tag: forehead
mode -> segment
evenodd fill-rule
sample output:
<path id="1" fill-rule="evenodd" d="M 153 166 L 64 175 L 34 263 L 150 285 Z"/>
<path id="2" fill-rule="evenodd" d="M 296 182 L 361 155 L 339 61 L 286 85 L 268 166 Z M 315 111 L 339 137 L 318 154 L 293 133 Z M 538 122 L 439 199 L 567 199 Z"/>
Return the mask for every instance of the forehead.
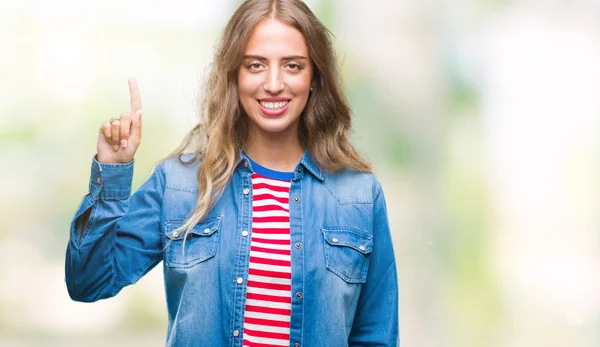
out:
<path id="1" fill-rule="evenodd" d="M 297 55 L 308 56 L 308 49 L 304 38 L 301 32 L 292 26 L 275 19 L 269 18 L 259 22 L 252 31 L 244 53 L 246 55 L 260 55 L 269 58 L 274 58 L 282 56 Z"/>

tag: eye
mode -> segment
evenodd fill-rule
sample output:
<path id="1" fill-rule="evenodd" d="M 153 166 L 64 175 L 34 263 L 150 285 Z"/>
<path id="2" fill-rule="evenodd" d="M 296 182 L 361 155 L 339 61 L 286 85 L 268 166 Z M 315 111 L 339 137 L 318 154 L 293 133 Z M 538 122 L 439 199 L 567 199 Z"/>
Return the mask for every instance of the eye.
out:
<path id="1" fill-rule="evenodd" d="M 262 69 L 263 65 L 259 62 L 251 62 L 245 67 L 250 71 L 259 71 Z"/>
<path id="2" fill-rule="evenodd" d="M 293 71 L 299 71 L 303 69 L 303 66 L 299 64 L 294 62 L 291 62 L 287 64 L 284 66 Z"/>

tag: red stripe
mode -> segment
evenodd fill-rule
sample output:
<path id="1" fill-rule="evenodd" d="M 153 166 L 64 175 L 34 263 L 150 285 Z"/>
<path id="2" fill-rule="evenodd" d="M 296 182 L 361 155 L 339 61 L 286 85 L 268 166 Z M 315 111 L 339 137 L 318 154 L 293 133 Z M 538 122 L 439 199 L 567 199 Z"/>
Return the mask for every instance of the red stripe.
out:
<path id="1" fill-rule="evenodd" d="M 256 312 L 263 313 L 280 315 L 289 316 L 291 315 L 291 310 L 287 309 L 275 308 L 260 306 L 247 305 L 246 307 L 246 311 Z"/>
<path id="2" fill-rule="evenodd" d="M 248 334 L 252 336 L 266 338 L 278 339 L 282 339 L 286 340 L 289 339 L 290 334 L 280 333 L 253 330 L 245 328 L 244 330 L 244 334 Z"/>
<path id="3" fill-rule="evenodd" d="M 280 272 L 263 270 L 250 268 L 249 270 L 249 274 L 258 276 L 269 277 L 284 279 L 291 279 L 291 273 L 287 272 Z"/>
<path id="4" fill-rule="evenodd" d="M 278 345 L 259 343 L 251 342 L 245 339 L 243 340 L 243 344 L 244 346 L 253 347 L 280 347 L 282 346 Z"/>
<path id="5" fill-rule="evenodd" d="M 289 250 L 283 250 L 273 249 L 255 246 L 251 246 L 251 251 L 255 251 L 260 252 L 275 254 L 284 255 L 291 255 L 291 251 Z"/>
<path id="6" fill-rule="evenodd" d="M 291 285 L 274 283 L 270 283 L 253 281 L 248 281 L 247 284 L 249 287 L 260 288 L 275 290 L 284 290 L 291 291 Z"/>
<path id="7" fill-rule="evenodd" d="M 257 263 L 270 265 L 281 266 L 291 266 L 291 261 L 280 260 L 274 259 L 270 259 L 252 256 L 250 258 L 250 263 Z"/>
<path id="8" fill-rule="evenodd" d="M 258 212 L 270 211 L 274 210 L 283 211 L 289 212 L 289 210 L 281 206 L 277 205 L 265 205 L 263 206 L 253 206 L 253 211 Z"/>
<path id="9" fill-rule="evenodd" d="M 269 194 L 261 194 L 257 195 L 254 195 L 253 197 L 253 201 L 258 201 L 270 199 L 277 201 L 281 203 L 288 204 L 289 202 L 289 197 L 277 197 L 273 195 Z"/>
<path id="10" fill-rule="evenodd" d="M 289 187 L 285 187 L 277 186 L 266 183 L 253 183 L 253 189 L 264 189 L 264 188 L 279 192 L 289 192 L 290 190 L 290 188 Z"/>
<path id="11" fill-rule="evenodd" d="M 252 237 L 252 241 L 268 244 L 281 245 L 290 245 L 290 240 L 274 240 Z"/>
<path id="12" fill-rule="evenodd" d="M 283 223 L 290 222 L 290 218 L 289 215 L 287 216 L 273 216 L 257 217 L 253 217 L 252 220 L 254 222 L 266 223 L 271 222 L 279 222 Z"/>
<path id="13" fill-rule="evenodd" d="M 251 293 L 247 293 L 247 299 L 252 299 L 257 300 L 268 301 L 284 303 L 290 303 L 291 305 L 291 297 L 287 297 L 277 296 L 262 294 Z"/>
<path id="14" fill-rule="evenodd" d="M 272 320 L 255 318 L 245 317 L 245 321 L 246 323 L 263 325 L 280 327 L 289 328 L 290 326 L 290 322 Z"/>

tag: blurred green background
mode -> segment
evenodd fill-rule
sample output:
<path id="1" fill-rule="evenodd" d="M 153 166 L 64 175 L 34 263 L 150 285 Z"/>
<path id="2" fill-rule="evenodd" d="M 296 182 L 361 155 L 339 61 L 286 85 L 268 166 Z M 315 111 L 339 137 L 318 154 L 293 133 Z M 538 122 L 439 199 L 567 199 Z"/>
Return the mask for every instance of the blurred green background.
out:
<path id="1" fill-rule="evenodd" d="M 345 86 L 355 114 L 353 141 L 371 159 L 385 190 L 397 259 L 400 294 L 401 345 L 405 347 L 564 347 L 595 347 L 600 345 L 600 135 L 600 3 L 596 0 L 515 1 L 511 0 L 452 1 L 316 0 L 306 1 L 334 34 Z M 70 301 L 64 283 L 64 255 L 71 218 L 86 192 L 99 124 L 129 110 L 127 78 L 134 75 L 139 82 L 144 108 L 144 135 L 136 160 L 134 190 L 144 182 L 155 162 L 172 150 L 196 120 L 197 101 L 217 37 L 240 1 L 233 0 L 156 2 L 106 0 L 101 2 L 66 0 L 47 2 L 29 0 L 0 2 L 0 346 L 163 346 L 167 323 L 161 265 L 116 297 L 89 305 Z"/>

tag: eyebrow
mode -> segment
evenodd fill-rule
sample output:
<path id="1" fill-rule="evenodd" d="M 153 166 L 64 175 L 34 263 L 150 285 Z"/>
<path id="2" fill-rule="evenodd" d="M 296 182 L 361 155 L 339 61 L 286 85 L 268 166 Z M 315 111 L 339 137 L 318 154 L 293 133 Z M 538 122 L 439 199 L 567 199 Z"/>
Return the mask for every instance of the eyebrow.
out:
<path id="1" fill-rule="evenodd" d="M 282 58 L 282 60 L 307 60 L 308 58 L 304 56 L 298 55 L 294 55 L 290 56 L 287 56 Z M 244 61 L 246 59 L 253 59 L 263 61 L 267 61 L 268 59 L 264 57 L 256 55 L 244 55 L 243 57 Z"/>

